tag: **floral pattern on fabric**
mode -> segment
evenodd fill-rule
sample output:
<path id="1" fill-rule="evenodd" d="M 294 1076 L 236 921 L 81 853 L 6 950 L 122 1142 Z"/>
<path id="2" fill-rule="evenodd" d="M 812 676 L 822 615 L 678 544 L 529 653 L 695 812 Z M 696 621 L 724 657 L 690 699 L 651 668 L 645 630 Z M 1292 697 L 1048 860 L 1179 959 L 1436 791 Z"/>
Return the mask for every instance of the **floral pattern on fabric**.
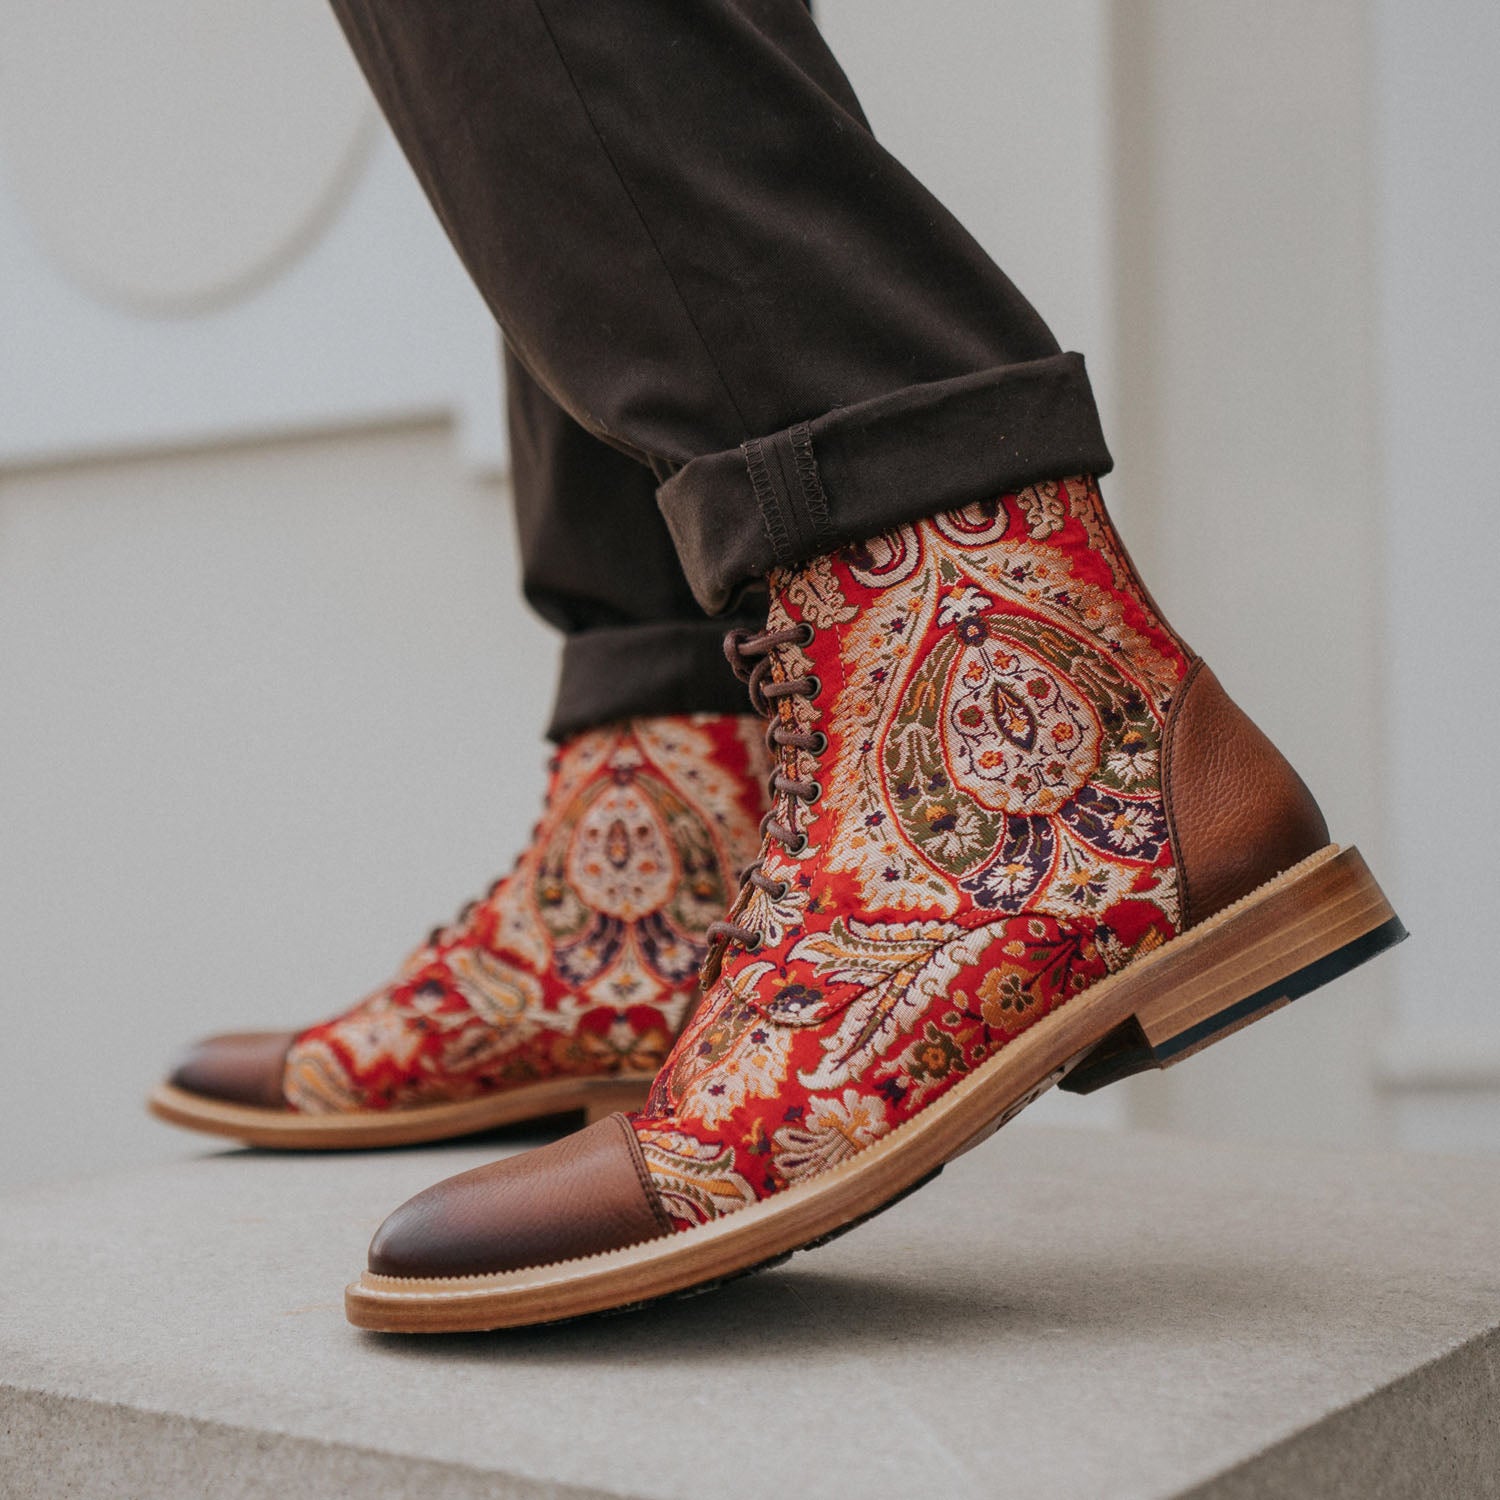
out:
<path id="1" fill-rule="evenodd" d="M 774 707 L 788 731 L 827 736 L 822 750 L 784 749 L 784 776 L 819 783 L 816 801 L 781 797 L 776 815 L 806 837 L 797 851 L 768 838 L 760 862 L 769 890 L 747 883 L 730 916 L 761 937 L 760 947 L 733 946 L 705 972 L 712 987 L 673 1050 L 636 1125 L 654 1183 L 677 1228 L 703 1223 L 839 1164 L 907 1120 L 1048 1012 L 1177 932 L 1180 903 L 1161 790 L 1160 748 L 1165 717 L 1189 660 L 1140 587 L 1089 478 L 1039 485 L 911 525 L 772 578 L 769 631 L 811 626 L 811 640 L 772 648 L 773 679 L 817 677 L 816 696 L 782 695 Z"/>
<path id="2" fill-rule="evenodd" d="M 755 851 L 768 767 L 760 721 L 746 716 L 695 715 L 641 719 L 584 732 L 563 746 L 554 760 L 543 819 L 513 872 L 410 956 L 394 981 L 335 1019 L 302 1032 L 289 1052 L 284 1089 L 293 1108 L 309 1113 L 397 1107 L 458 1100 L 562 1075 L 652 1072 L 659 1067 L 696 992 L 708 927 L 731 899 L 736 871 Z"/>

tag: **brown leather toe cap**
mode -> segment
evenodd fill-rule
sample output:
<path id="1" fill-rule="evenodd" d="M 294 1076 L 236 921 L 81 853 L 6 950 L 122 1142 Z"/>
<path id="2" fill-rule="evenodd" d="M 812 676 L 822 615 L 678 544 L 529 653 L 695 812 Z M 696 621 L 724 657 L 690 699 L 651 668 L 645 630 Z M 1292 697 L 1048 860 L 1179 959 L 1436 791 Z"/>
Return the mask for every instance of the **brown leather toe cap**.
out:
<path id="1" fill-rule="evenodd" d="M 196 1043 L 177 1065 L 168 1080 L 174 1087 L 219 1101 L 277 1109 L 287 1108 L 283 1085 L 286 1056 L 297 1033 L 291 1032 L 225 1034 Z"/>
<path id="2" fill-rule="evenodd" d="M 557 1142 L 462 1173 L 424 1190 L 392 1213 L 375 1235 L 368 1257 L 372 1273 L 400 1277 L 447 1277 L 513 1270 L 620 1248 L 664 1235 L 672 1228 L 650 1181 L 635 1132 L 626 1117 L 617 1113 Z"/>

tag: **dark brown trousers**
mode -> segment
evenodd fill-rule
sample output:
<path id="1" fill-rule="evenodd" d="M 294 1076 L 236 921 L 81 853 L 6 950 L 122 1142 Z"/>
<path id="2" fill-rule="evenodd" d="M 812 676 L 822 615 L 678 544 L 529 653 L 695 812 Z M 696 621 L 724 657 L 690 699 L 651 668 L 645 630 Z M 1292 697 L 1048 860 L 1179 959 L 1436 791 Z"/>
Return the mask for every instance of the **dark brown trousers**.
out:
<path id="1" fill-rule="evenodd" d="M 724 707 L 702 615 L 747 606 L 766 573 L 917 518 L 1037 481 L 1111 466 L 1081 356 L 1062 353 L 1040 317 L 954 218 L 873 138 L 847 81 L 799 0 L 332 0 L 386 116 L 527 378 L 511 382 L 527 597 L 571 634 L 554 735 L 623 713 Z M 555 404 L 580 431 L 559 427 Z"/>

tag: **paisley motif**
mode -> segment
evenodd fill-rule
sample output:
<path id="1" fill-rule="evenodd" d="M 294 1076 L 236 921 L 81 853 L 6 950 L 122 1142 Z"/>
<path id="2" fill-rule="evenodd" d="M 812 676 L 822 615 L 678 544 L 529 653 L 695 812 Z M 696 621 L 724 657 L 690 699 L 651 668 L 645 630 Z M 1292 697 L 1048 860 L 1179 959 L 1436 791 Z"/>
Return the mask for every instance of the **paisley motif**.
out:
<path id="1" fill-rule="evenodd" d="M 1159 781 L 1162 726 L 1189 657 L 1138 586 L 1091 479 L 1067 479 L 920 521 L 820 560 L 806 580 L 797 571 L 771 574 L 771 630 L 811 625 L 811 639 L 774 650 L 771 671 L 778 680 L 816 676 L 823 691 L 779 700 L 782 723 L 826 748 L 784 750 L 783 776 L 822 789 L 812 805 L 783 796 L 774 816 L 794 831 L 793 850 L 768 840 L 760 862 L 765 884 L 745 886 L 729 913 L 759 944 L 730 950 L 636 1123 L 652 1177 L 676 1226 L 684 1229 L 833 1168 L 907 1120 L 1039 1019 L 1177 931 L 1179 894 Z"/>
<path id="2" fill-rule="evenodd" d="M 760 725 L 748 717 L 703 715 L 644 720 L 587 731 L 559 750 L 541 824 L 514 872 L 411 955 L 395 980 L 345 1014 L 301 1034 L 291 1048 L 284 1086 L 290 1104 L 306 1112 L 392 1107 L 463 1098 L 563 1074 L 649 1071 L 658 1066 L 694 996 L 708 924 L 722 912 L 736 870 L 754 850 L 766 765 Z"/>
<path id="3" fill-rule="evenodd" d="M 1102 729 L 1095 711 L 1076 686 L 1019 642 L 1005 637 L 1003 616 L 972 617 L 958 628 L 961 644 L 948 676 L 939 718 L 947 763 L 958 786 L 988 808 L 1013 813 L 1051 813 L 1087 782 L 1098 764 Z"/>
<path id="4" fill-rule="evenodd" d="M 978 871 L 960 880 L 959 889 L 971 896 L 976 907 L 1009 912 L 1020 912 L 1053 871 L 1057 846 L 1057 832 L 1051 821 L 1043 817 L 1013 815 L 1005 820 L 1003 838 L 994 857 Z"/>
<path id="5" fill-rule="evenodd" d="M 962 547 L 974 547 L 996 542 L 1005 536 L 1012 523 L 1012 515 L 1003 501 L 998 499 L 980 502 L 963 508 L 933 516 L 928 524 L 942 537 Z"/>
<path id="6" fill-rule="evenodd" d="M 1145 865 L 1155 865 L 1167 842 L 1168 833 L 1164 810 L 1159 799 L 1151 797 L 1126 798 L 1096 786 L 1085 786 L 1062 812 L 1062 817 L 1071 830 L 1109 859 L 1135 861 Z"/>
<path id="7" fill-rule="evenodd" d="M 921 552 L 910 532 L 904 529 L 880 535 L 865 542 L 851 544 L 843 549 L 839 556 L 855 582 L 866 587 L 886 587 L 905 581 L 921 562 Z"/>
<path id="8" fill-rule="evenodd" d="M 646 793 L 636 782 L 636 767 L 624 763 L 615 767 L 612 781 L 602 784 L 586 805 L 573 831 L 563 863 L 569 883 L 583 904 L 625 922 L 633 922 L 667 904 L 677 883 L 680 868 L 668 829 Z"/>
<path id="9" fill-rule="evenodd" d="M 638 1128 L 643 1154 L 664 1207 L 674 1220 L 686 1224 L 704 1224 L 756 1201 L 752 1185 L 735 1170 L 735 1153 L 730 1147 L 715 1147 L 688 1133 Z"/>

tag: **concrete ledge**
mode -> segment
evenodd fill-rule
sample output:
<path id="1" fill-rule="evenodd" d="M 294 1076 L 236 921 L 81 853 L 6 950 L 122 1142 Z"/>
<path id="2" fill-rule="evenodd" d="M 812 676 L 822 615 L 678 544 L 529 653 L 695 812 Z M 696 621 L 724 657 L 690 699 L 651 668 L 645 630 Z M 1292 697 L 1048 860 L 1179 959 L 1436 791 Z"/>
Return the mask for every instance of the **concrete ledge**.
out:
<path id="1" fill-rule="evenodd" d="M 953 1165 L 931 1187 L 834 1245 L 710 1296 L 549 1331 L 413 1341 L 358 1334 L 342 1323 L 340 1294 L 381 1214 L 422 1184 L 496 1154 L 489 1145 L 352 1157 L 288 1158 L 236 1151 L 0 1199 L 0 1494 L 181 1500 L 331 1497 L 753 1496 L 995 1495 L 1039 1500 L 1462 1497 L 1500 1493 L 1500 1163 L 1336 1155 L 1017 1126 Z"/>

